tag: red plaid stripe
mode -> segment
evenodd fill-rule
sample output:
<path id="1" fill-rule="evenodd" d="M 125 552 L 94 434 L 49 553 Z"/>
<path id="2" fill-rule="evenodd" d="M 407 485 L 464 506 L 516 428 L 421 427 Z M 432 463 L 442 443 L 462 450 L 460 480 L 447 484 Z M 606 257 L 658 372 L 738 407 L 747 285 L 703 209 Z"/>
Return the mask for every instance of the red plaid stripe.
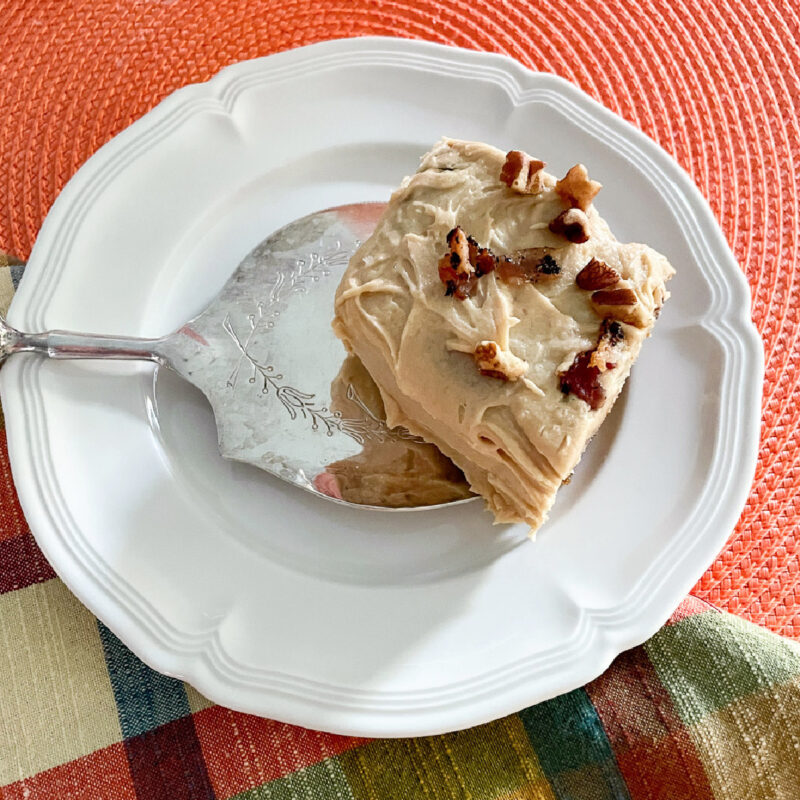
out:
<path id="1" fill-rule="evenodd" d="M 65 800 L 72 798 L 90 800 L 144 800 L 137 797 L 123 743 L 118 743 L 67 763 L 37 774 L 29 778 L 0 788 L 0 800 Z"/>
<path id="2" fill-rule="evenodd" d="M 599 715 L 609 741 L 615 753 L 618 765 L 633 800 L 715 800 L 701 761 L 689 733 L 676 712 L 669 694 L 659 680 L 653 666 L 643 648 L 636 648 L 622 654 L 600 678 L 587 685 L 586 689 Z"/>

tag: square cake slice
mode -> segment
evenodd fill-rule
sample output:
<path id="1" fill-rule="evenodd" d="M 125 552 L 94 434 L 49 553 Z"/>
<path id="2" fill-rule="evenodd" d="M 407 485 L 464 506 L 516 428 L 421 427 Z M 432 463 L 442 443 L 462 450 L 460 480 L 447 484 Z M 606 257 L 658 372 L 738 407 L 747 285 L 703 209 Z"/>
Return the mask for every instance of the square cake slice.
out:
<path id="1" fill-rule="evenodd" d="M 418 172 L 402 181 L 374 231 L 353 256 L 336 293 L 334 328 L 349 350 L 359 357 L 379 388 L 390 426 L 401 426 L 432 443 L 461 468 L 472 489 L 483 497 L 498 522 L 527 522 L 534 531 L 543 523 L 562 482 L 570 476 L 587 444 L 612 407 L 667 296 L 665 283 L 675 272 L 666 259 L 646 245 L 619 243 L 591 204 L 600 186 L 577 164 L 560 181 L 544 171 L 544 164 L 516 150 L 506 154 L 486 144 L 443 139 L 423 158 Z"/>

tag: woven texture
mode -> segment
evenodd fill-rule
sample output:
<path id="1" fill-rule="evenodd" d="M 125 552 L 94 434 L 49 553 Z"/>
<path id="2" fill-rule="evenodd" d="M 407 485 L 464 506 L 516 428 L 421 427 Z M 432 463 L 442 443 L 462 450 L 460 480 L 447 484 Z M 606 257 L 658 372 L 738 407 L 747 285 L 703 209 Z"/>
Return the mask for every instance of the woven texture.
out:
<path id="1" fill-rule="evenodd" d="M 685 601 L 667 625 L 647 643 L 620 656 L 603 676 L 585 687 L 484 726 L 444 736 L 402 740 L 366 740 L 323 734 L 213 706 L 189 686 L 151 671 L 71 596 L 60 581 L 40 573 L 35 583 L 0 595 L 0 799 L 11 800 L 469 800 L 793 800 L 800 796 L 800 645 L 693 599 Z"/>
<path id="2" fill-rule="evenodd" d="M 753 289 L 753 315 L 763 336 L 767 356 L 761 454 L 751 497 L 729 544 L 697 586 L 696 595 L 787 635 L 800 638 L 800 560 L 798 556 L 800 367 L 797 342 L 800 319 L 798 263 L 798 177 L 794 164 L 800 162 L 800 66 L 800 18 L 795 0 L 570 0 L 514 0 L 431 0 L 426 2 L 358 0 L 37 0 L 7 0 L 0 5 L 0 167 L 8 198 L 0 212 L 0 248 L 26 258 L 45 214 L 61 187 L 93 151 L 179 86 L 208 78 L 227 64 L 328 38 L 370 34 L 406 36 L 507 53 L 530 67 L 563 75 L 656 140 L 686 168 L 709 201 Z"/>
<path id="3" fill-rule="evenodd" d="M 0 172 L 8 188 L 0 217 L 0 249 L 27 258 L 47 209 L 65 182 L 94 150 L 180 85 L 208 78 L 229 63 L 328 38 L 366 34 L 407 36 L 507 53 L 529 66 L 563 75 L 654 138 L 686 168 L 708 199 L 753 289 L 753 314 L 764 339 L 767 364 L 760 459 L 750 499 L 729 544 L 695 589 L 696 595 L 800 640 L 798 452 L 798 196 L 800 20 L 792 1 L 587 0 L 378 2 L 363 0 L 82 0 L 6 0 L 0 7 Z M 0 799 L 161 798 L 372 798 L 508 798 L 797 799 L 800 791 L 800 646 L 687 599 L 668 626 L 645 645 L 621 656 L 602 677 L 583 689 L 480 728 L 444 737 L 370 742 L 322 734 L 214 707 L 189 686 L 151 672 L 70 595 L 36 547 L 13 490 L 4 435 L 0 430 Z M 0 309 L 8 302 L 23 268 L 0 254 Z"/>

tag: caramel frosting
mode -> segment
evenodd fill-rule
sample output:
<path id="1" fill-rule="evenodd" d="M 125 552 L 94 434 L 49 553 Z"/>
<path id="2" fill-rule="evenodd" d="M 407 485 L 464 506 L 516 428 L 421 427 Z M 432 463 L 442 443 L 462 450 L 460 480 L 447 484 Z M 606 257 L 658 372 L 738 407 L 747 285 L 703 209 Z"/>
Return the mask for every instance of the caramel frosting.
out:
<path id="1" fill-rule="evenodd" d="M 402 426 L 435 445 L 461 469 L 473 490 L 482 496 L 498 522 L 526 522 L 535 530 L 544 520 L 560 485 L 572 473 L 586 445 L 614 403 L 667 295 L 665 284 L 675 271 L 664 257 L 643 244 L 620 244 L 591 204 L 580 210 L 586 240 L 578 243 L 552 229 L 552 222 L 571 209 L 569 196 L 580 195 L 580 171 L 570 173 L 570 194 L 536 163 L 536 181 L 526 172 L 525 193 L 501 179 L 507 154 L 486 144 L 443 139 L 423 158 L 418 172 L 402 181 L 374 231 L 353 256 L 336 293 L 334 329 L 352 353 L 359 357 L 379 389 L 389 426 Z M 458 280 L 468 281 L 468 290 L 456 293 L 444 281 L 451 263 Z M 484 254 L 481 268 L 462 263 L 467 251 Z M 541 275 L 523 261 L 535 252 Z M 472 240 L 468 248 L 455 228 Z M 603 276 L 597 289 L 591 287 L 596 275 Z M 578 285 L 577 276 L 593 263 Z M 592 197 L 600 188 L 592 181 Z"/>

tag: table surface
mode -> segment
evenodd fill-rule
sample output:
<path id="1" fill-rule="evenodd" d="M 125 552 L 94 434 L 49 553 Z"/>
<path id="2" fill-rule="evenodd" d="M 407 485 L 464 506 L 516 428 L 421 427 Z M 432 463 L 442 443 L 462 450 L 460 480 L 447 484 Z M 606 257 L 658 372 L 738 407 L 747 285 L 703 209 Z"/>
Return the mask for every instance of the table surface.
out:
<path id="1" fill-rule="evenodd" d="M 749 501 L 726 547 L 695 588 L 695 595 L 786 635 L 800 639 L 800 568 L 798 526 L 800 522 L 798 396 L 800 384 L 798 245 L 798 175 L 793 165 L 800 159 L 800 14 L 791 0 L 587 0 L 523 2 L 442 0 L 353 0 L 166 0 L 157 3 L 140 0 L 11 0 L 0 7 L 0 173 L 5 179 L 6 201 L 0 211 L 0 249 L 27 258 L 49 206 L 68 179 L 97 148 L 181 85 L 206 79 L 230 63 L 330 38 L 371 34 L 406 36 L 509 54 L 529 67 L 562 75 L 656 140 L 689 172 L 709 202 L 752 288 L 752 314 L 764 341 L 766 360 L 760 457 Z M 3 540 L 28 531 L 14 497 L 2 496 Z M 0 471 L 8 475 L 8 458 L 2 433 Z"/>

